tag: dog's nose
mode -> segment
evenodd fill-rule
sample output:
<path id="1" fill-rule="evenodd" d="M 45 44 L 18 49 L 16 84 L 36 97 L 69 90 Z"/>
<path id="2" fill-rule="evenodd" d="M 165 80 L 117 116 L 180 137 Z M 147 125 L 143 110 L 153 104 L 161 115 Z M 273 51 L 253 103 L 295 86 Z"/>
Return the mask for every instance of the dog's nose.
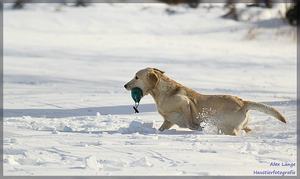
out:
<path id="1" fill-rule="evenodd" d="M 125 84 L 124 87 L 125 88 L 127 89 L 127 84 Z"/>

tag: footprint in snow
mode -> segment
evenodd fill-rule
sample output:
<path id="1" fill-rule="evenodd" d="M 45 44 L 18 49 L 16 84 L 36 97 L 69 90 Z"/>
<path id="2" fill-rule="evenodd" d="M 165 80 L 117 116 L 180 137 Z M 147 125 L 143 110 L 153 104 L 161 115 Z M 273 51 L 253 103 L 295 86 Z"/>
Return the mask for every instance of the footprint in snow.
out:
<path id="1" fill-rule="evenodd" d="M 149 162 L 147 157 L 142 157 L 141 159 L 131 162 L 130 165 L 132 167 L 151 167 L 154 165 Z"/>
<path id="2" fill-rule="evenodd" d="M 103 168 L 103 165 L 97 161 L 96 157 L 94 156 L 90 156 L 86 157 L 84 161 L 85 163 L 85 168 L 88 169 L 98 170 Z"/>
<path id="3" fill-rule="evenodd" d="M 202 153 L 218 153 L 214 150 L 206 149 L 200 149 L 199 152 Z"/>

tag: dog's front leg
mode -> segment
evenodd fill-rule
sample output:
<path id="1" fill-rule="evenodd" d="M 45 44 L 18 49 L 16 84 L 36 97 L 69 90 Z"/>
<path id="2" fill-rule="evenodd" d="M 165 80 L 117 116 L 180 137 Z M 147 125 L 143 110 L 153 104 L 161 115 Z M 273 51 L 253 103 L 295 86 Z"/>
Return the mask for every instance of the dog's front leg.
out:
<path id="1" fill-rule="evenodd" d="M 194 117 L 192 107 L 190 103 L 190 101 L 186 101 L 186 104 L 182 106 L 182 108 L 185 120 L 186 120 L 187 126 L 189 129 L 194 130 L 198 130 L 200 127 L 200 123 L 199 123 L 195 120 L 198 120 Z"/>
<path id="2" fill-rule="evenodd" d="M 166 120 L 164 120 L 164 121 L 160 128 L 159 127 L 159 131 L 165 131 L 163 130 L 168 129 L 172 127 L 173 125 L 174 124 Z"/>

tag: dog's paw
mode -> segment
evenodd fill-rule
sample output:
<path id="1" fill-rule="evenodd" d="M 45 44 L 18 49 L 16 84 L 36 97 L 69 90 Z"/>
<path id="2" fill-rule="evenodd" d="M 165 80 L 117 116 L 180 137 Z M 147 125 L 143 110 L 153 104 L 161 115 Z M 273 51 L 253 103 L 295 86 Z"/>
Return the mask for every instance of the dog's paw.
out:
<path id="1" fill-rule="evenodd" d="M 199 125 L 195 124 L 191 126 L 188 128 L 192 130 L 202 131 L 203 128 Z"/>
<path id="2" fill-rule="evenodd" d="M 203 131 L 203 127 L 199 126 L 198 129 L 195 130 L 199 131 Z"/>

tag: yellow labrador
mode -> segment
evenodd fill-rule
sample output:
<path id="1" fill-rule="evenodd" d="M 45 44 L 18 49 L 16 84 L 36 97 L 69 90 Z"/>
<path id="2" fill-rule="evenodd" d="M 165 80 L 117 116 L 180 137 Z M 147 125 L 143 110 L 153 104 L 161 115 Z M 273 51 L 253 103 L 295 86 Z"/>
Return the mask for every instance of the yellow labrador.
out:
<path id="1" fill-rule="evenodd" d="M 138 71 L 133 79 L 123 86 L 128 90 L 130 90 L 135 87 L 138 87 L 142 89 L 144 95 L 150 94 L 155 100 L 158 111 L 163 117 L 164 121 L 159 130 L 162 131 L 170 128 L 175 124 L 183 128 L 188 128 L 192 130 L 197 130 L 201 129 L 200 123 L 205 122 L 212 122 L 223 134 L 232 135 L 238 135 L 241 130 L 248 132 L 252 130 L 247 126 L 249 119 L 247 113 L 250 110 L 257 110 L 270 115 L 278 119 L 282 122 L 286 123 L 285 119 L 277 110 L 272 107 L 259 103 L 243 100 L 237 97 L 228 95 L 206 95 L 200 94 L 193 90 L 184 86 L 169 78 L 161 70 L 154 68 L 148 68 Z"/>

